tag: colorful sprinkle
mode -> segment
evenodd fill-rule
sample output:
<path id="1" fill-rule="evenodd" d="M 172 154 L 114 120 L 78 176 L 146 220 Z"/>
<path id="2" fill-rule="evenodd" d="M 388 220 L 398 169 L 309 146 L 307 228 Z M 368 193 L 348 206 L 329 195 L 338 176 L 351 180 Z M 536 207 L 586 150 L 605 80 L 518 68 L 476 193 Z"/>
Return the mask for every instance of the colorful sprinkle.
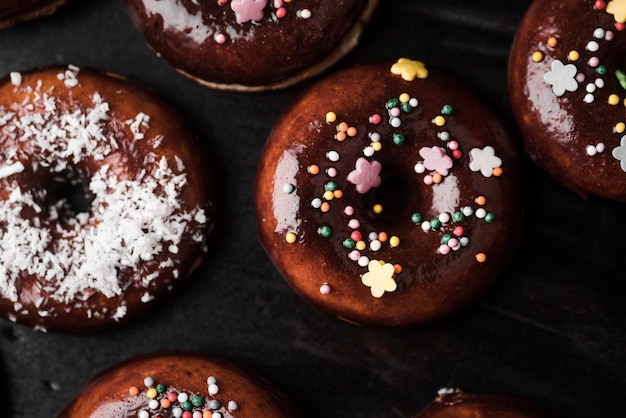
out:
<path id="1" fill-rule="evenodd" d="M 292 232 L 290 232 L 286 234 L 286 242 L 290 244 L 292 244 L 296 242 L 297 238 L 296 234 Z"/>

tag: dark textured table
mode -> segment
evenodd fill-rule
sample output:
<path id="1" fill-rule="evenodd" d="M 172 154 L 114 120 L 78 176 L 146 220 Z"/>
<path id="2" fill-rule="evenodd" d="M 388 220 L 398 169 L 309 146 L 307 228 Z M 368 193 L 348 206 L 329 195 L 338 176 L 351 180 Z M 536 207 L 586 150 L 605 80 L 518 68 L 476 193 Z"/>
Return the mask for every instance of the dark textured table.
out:
<path id="1" fill-rule="evenodd" d="M 626 205 L 598 199 L 580 200 L 526 161 L 526 179 L 530 193 L 526 234 L 520 251 L 507 273 L 491 291 L 469 309 L 442 323 L 418 330 L 366 329 L 322 316 L 303 303 L 283 281 L 259 245 L 255 226 L 253 183 L 258 157 L 274 121 L 285 107 L 309 82 L 284 91 L 248 95 L 208 90 L 183 77 L 150 51 L 126 14 L 122 0 L 73 1 L 52 17 L 0 32 L 0 75 L 56 62 L 96 67 L 133 77 L 153 86 L 186 114 L 209 145 L 214 163 L 221 165 L 224 213 L 215 248 L 192 282 L 144 319 L 104 333 L 84 336 L 40 333 L 6 321 L 0 321 L 0 417 L 52 418 L 96 372 L 131 355 L 162 350 L 195 350 L 228 356 L 260 372 L 293 396 L 308 417 L 409 417 L 421 409 L 441 387 L 460 387 L 469 392 L 497 392 L 520 396 L 544 406 L 558 418 L 626 417 L 626 403 L 623 398 L 626 387 L 626 274 L 622 266 L 626 235 Z M 530 1 L 496 2 L 489 0 L 462 1 L 384 0 L 357 49 L 339 65 L 407 56 L 453 70 L 497 109 L 519 140 L 506 92 L 506 71 L 509 46 L 517 23 Z"/>

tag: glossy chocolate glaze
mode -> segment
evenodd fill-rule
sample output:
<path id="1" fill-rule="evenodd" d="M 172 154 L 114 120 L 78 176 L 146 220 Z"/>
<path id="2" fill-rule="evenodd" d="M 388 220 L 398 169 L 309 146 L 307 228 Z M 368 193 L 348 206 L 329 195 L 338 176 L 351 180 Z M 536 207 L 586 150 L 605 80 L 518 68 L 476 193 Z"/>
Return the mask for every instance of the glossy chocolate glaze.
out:
<path id="1" fill-rule="evenodd" d="M 390 73 L 391 63 L 362 66 L 336 73 L 315 85 L 292 104 L 277 123 L 265 146 L 258 169 L 256 185 L 257 221 L 262 244 L 289 284 L 306 300 L 321 311 L 360 324 L 393 326 L 423 323 L 442 318 L 466 306 L 496 280 L 514 254 L 522 222 L 523 188 L 521 182 L 516 148 L 503 126 L 489 109 L 462 83 L 438 70 L 430 71 L 427 78 L 408 81 Z M 397 289 L 378 298 L 360 280 L 370 267 L 363 267 L 348 257 L 352 250 L 344 249 L 344 241 L 354 231 L 348 224 L 353 217 L 360 221 L 359 230 L 367 244 L 369 232 L 386 232 L 388 237 L 379 251 L 367 250 L 360 252 L 371 259 L 402 265 L 402 272 L 395 275 Z M 451 135 L 450 141 L 457 141 L 462 154 L 440 184 L 426 185 L 423 180 L 431 171 L 419 174 L 414 169 L 423 148 L 448 146 L 437 135 L 444 131 Z M 361 195 L 347 180 L 357 158 L 364 156 L 363 149 L 370 145 L 372 131 L 382 134 L 382 149 L 365 159 L 382 163 L 382 184 Z M 419 213 L 427 223 L 445 212 L 451 216 L 465 206 L 484 209 L 496 216 L 492 224 L 471 215 L 458 222 L 451 220 L 440 229 L 424 232 L 420 224 L 412 223 L 412 214 Z M 503 175 L 487 177 L 468 168 L 470 149 L 492 146 L 502 162 Z M 386 102 L 404 93 L 418 99 L 419 105 L 401 116 L 402 124 L 396 129 L 390 125 Z M 456 226 L 462 226 L 470 244 L 445 255 L 438 253 L 445 233 L 452 235 Z M 321 198 L 329 180 L 334 180 L 344 196 L 329 201 L 330 210 L 325 213 L 311 206 L 313 198 Z M 335 138 L 339 122 L 346 122 L 358 131 L 356 136 L 339 143 Z M 439 128 L 434 122 L 446 104 L 454 108 L 453 114 L 445 117 L 445 125 Z M 322 238 L 317 231 L 322 226 L 332 227 L 331 238 Z M 403 133 L 406 143 L 396 146 L 392 140 L 394 133 Z M 326 154 L 332 150 L 339 152 L 339 161 L 330 162 Z M 320 167 L 319 175 L 308 174 L 308 167 L 314 164 Z M 383 212 L 376 216 L 372 210 L 375 203 L 383 204 Z M 328 122 L 325 115 L 331 111 L 338 115 L 335 123 Z M 383 118 L 378 126 L 368 120 L 375 113 Z M 285 239 L 290 232 L 296 233 L 296 242 L 290 245 Z M 331 179 L 325 172 L 331 167 L 337 170 L 337 176 Z M 392 249 L 390 237 L 400 238 L 400 245 Z M 484 207 L 475 203 L 478 196 L 487 197 Z M 355 209 L 352 216 L 345 215 L 344 208 L 349 205 Z M 320 290 L 325 283 L 330 287 L 330 294 L 322 294 Z M 476 255 L 486 253 L 486 262 L 477 262 Z"/>
<path id="2" fill-rule="evenodd" d="M 284 3 L 282 7 L 287 11 L 283 18 L 276 18 L 277 8 L 268 0 L 258 21 L 249 20 L 240 23 L 238 16 L 231 7 L 237 8 L 235 0 L 221 4 L 216 0 L 205 0 L 198 2 L 191 0 L 125 0 L 131 15 L 151 47 L 165 59 L 182 72 L 211 87 L 251 90 L 283 87 L 315 74 L 330 66 L 355 46 L 363 25 L 373 12 L 377 0 L 341 0 L 337 1 L 299 0 Z M 310 17 L 303 19 L 301 10 L 310 10 Z M 223 35 L 225 40 L 220 45 L 215 37 Z"/>
<path id="3" fill-rule="evenodd" d="M 95 377 L 74 400 L 61 411 L 57 418 L 136 418 L 141 410 L 150 410 L 152 416 L 157 413 L 163 418 L 173 417 L 172 409 L 182 406 L 176 400 L 167 408 L 150 409 L 144 378 L 151 377 L 154 381 L 154 387 L 159 384 L 165 385 L 166 391 L 155 398 L 159 401 L 171 392 L 188 394 L 190 399 L 197 394 L 203 398 L 201 406 L 193 407 L 191 412 L 208 410 L 211 400 L 218 400 L 221 406 L 213 411 L 221 413 L 223 418 L 253 418 L 262 417 L 285 418 L 298 416 L 292 402 L 266 380 L 253 373 L 242 368 L 223 358 L 192 353 L 158 353 L 135 357 L 114 366 Z M 215 377 L 219 391 L 214 395 L 209 395 L 207 380 L 211 376 Z M 131 395 L 128 390 L 133 386 L 139 389 L 139 394 Z M 229 401 L 236 401 L 237 407 L 233 410 L 228 409 Z"/>
<path id="4" fill-rule="evenodd" d="M 0 135 L 0 166 L 4 166 L 16 149 L 25 170 L 0 179 L 0 197 L 5 200 L 11 198 L 16 182 L 23 193 L 45 189 L 50 195 L 56 183 L 52 178 L 67 176 L 67 180 L 78 180 L 86 189 L 91 177 L 105 165 L 122 180 L 137 178 L 138 173 L 145 169 L 149 174 L 154 168 L 154 159 L 160 160 L 164 158 L 173 165 L 177 159 L 184 163 L 187 183 L 179 194 L 177 213 L 188 212 L 197 208 L 203 209 L 209 220 L 205 223 L 189 222 L 178 246 L 178 253 L 174 255 L 165 250 L 151 260 L 142 259 L 136 269 L 119 267 L 117 281 L 122 290 L 121 294 L 110 297 L 89 288 L 79 289 L 75 297 L 69 300 L 53 296 L 60 286 L 59 282 L 22 271 L 16 283 L 18 298 L 14 303 L 7 294 L 0 293 L 0 314 L 5 318 L 40 329 L 70 332 L 94 331 L 138 316 L 156 301 L 165 297 L 177 280 L 183 280 L 197 266 L 204 254 L 206 242 L 193 239 L 192 235 L 201 234 L 205 239 L 213 228 L 212 203 L 209 199 L 209 180 L 195 136 L 188 130 L 180 115 L 148 89 L 136 82 L 94 70 L 83 69 L 79 71 L 58 67 L 22 73 L 19 88 L 7 77 L 0 81 L 0 107 L 3 117 L 12 112 L 25 117 L 42 110 L 20 105 L 25 98 L 32 98 L 44 91 L 55 99 L 56 109 L 60 114 L 70 111 L 83 111 L 93 106 L 93 94 L 99 94 L 109 107 L 111 116 L 103 128 L 102 135 L 114 135 L 120 148 L 102 158 L 94 155 L 72 164 L 62 172 L 53 172 L 42 165 L 41 155 L 33 140 L 28 140 L 19 127 L 16 139 L 10 136 L 12 120 L 3 126 Z M 54 220 L 45 209 L 40 214 L 24 209 L 21 214 L 32 224 L 39 223 L 52 234 L 51 251 L 55 249 L 56 241 L 69 232 L 64 215 L 70 222 L 75 214 L 69 212 Z M 144 139 L 135 140 L 127 121 L 132 121 L 141 112 L 150 115 L 149 125 L 143 126 Z M 59 77 L 67 71 L 77 74 L 78 85 L 68 89 Z M 93 214 L 87 205 L 88 216 L 87 227 L 94 227 Z M 115 250 L 107 247 L 97 254 L 97 258 Z M 169 266 L 160 266 L 161 262 L 171 258 L 177 259 Z M 146 277 L 155 272 L 160 273 L 154 280 L 146 281 Z M 41 201 L 39 205 L 45 208 L 51 202 Z"/>
<path id="5" fill-rule="evenodd" d="M 455 392 L 440 395 L 414 418 L 464 418 L 468 417 L 477 418 L 546 418 L 549 416 L 538 407 L 518 398 L 503 395 L 487 394 L 468 394 L 458 390 L 453 391 Z"/>
<path id="6" fill-rule="evenodd" d="M 534 162 L 566 187 L 582 197 L 595 195 L 626 202 L 626 163 L 621 163 L 613 154 L 620 146 L 624 132 L 616 128 L 618 123 L 625 122 L 624 101 L 626 93 L 615 75 L 616 71 L 624 68 L 623 52 L 626 48 L 626 35 L 616 28 L 616 20 L 606 9 L 598 10 L 594 8 L 594 0 L 575 0 L 539 1 L 533 3 L 520 24 L 512 47 L 509 66 L 509 88 L 512 105 L 525 141 L 525 150 Z M 584 81 L 578 81 L 574 91 L 566 91 L 559 97 L 544 78 L 556 61 L 576 67 L 575 71 Z M 570 51 L 577 51 L 580 59 L 574 60 L 568 58 Z M 599 50 L 593 51 L 588 49 L 589 42 L 595 42 Z M 608 104 L 610 95 L 616 95 L 617 105 Z M 598 65 L 588 65 L 593 56 L 598 59 Z M 549 45 L 550 37 L 557 41 L 554 46 Z M 538 63 L 531 58 L 536 51 Z"/>
<path id="7" fill-rule="evenodd" d="M 19 21 L 23 21 L 30 20 L 52 14 L 61 6 L 66 3 L 66 0 L 3 0 L 0 4 L 0 29 L 12 26 Z"/>

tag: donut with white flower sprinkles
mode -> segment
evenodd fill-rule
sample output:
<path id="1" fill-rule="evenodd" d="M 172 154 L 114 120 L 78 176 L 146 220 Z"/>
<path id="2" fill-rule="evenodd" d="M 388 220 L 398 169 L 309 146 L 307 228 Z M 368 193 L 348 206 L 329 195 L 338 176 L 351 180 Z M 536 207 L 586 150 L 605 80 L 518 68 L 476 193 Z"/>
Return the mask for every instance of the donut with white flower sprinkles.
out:
<path id="1" fill-rule="evenodd" d="M 157 302 L 162 302 L 176 284 L 185 280 L 204 258 L 214 221 L 209 175 L 196 135 L 189 130 L 180 114 L 148 88 L 132 80 L 95 70 L 70 66 L 11 73 L 0 81 L 0 317 L 42 330 L 70 332 L 96 331 L 142 315 Z"/>
<path id="2" fill-rule="evenodd" d="M 365 26 L 374 12 L 379 0 L 345 0 L 340 2 L 311 0 L 125 0 L 129 13 L 151 48 L 183 74 L 210 88 L 241 91 L 258 91 L 284 88 L 320 73 L 341 59 L 357 45 Z"/>
<path id="3" fill-rule="evenodd" d="M 260 417 L 293 418 L 298 416 L 295 406 L 285 395 L 266 380 L 224 358 L 196 353 L 173 352 L 148 354 L 134 357 L 113 366 L 91 380 L 76 398 L 63 409 L 58 418 L 114 417 L 119 418 L 253 418 Z"/>
<path id="4" fill-rule="evenodd" d="M 336 73 L 317 83 L 291 105 L 271 132 L 261 156 L 256 182 L 257 218 L 261 242 L 275 265 L 296 292 L 322 312 L 363 325 L 400 326 L 430 322 L 457 312 L 483 293 L 503 272 L 515 251 L 523 216 L 523 197 L 518 164 L 518 154 L 512 140 L 493 112 L 459 81 L 441 71 L 429 71 L 422 62 L 400 59 L 397 63 L 364 65 Z"/>
<path id="5" fill-rule="evenodd" d="M 581 197 L 592 195 L 626 202 L 626 62 L 622 59 L 626 44 L 626 0 L 573 0 L 543 1 L 537 0 L 531 5 L 519 26 L 512 46 L 509 65 L 509 90 L 513 109 L 525 142 L 526 152 L 537 165 L 566 187 Z"/>

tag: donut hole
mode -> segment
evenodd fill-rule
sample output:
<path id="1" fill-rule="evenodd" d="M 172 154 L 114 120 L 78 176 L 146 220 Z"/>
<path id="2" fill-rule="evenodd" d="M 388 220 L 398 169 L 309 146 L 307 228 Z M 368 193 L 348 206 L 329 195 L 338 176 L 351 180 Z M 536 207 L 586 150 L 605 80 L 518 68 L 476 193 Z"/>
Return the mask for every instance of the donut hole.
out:
<path id="1" fill-rule="evenodd" d="M 44 203 L 50 210 L 54 210 L 58 215 L 60 220 L 66 222 L 71 221 L 76 218 L 78 214 L 89 212 L 90 204 L 92 199 L 88 193 L 85 184 L 80 180 L 68 175 L 69 176 L 55 176 L 46 187 L 46 195 Z"/>
<path id="2" fill-rule="evenodd" d="M 381 183 L 378 187 L 370 189 L 365 195 L 366 204 L 368 208 L 369 215 L 374 219 L 389 219 L 396 218 L 402 214 L 409 208 L 411 201 L 411 188 L 409 183 L 406 178 L 398 173 L 393 173 L 382 176 Z"/>

